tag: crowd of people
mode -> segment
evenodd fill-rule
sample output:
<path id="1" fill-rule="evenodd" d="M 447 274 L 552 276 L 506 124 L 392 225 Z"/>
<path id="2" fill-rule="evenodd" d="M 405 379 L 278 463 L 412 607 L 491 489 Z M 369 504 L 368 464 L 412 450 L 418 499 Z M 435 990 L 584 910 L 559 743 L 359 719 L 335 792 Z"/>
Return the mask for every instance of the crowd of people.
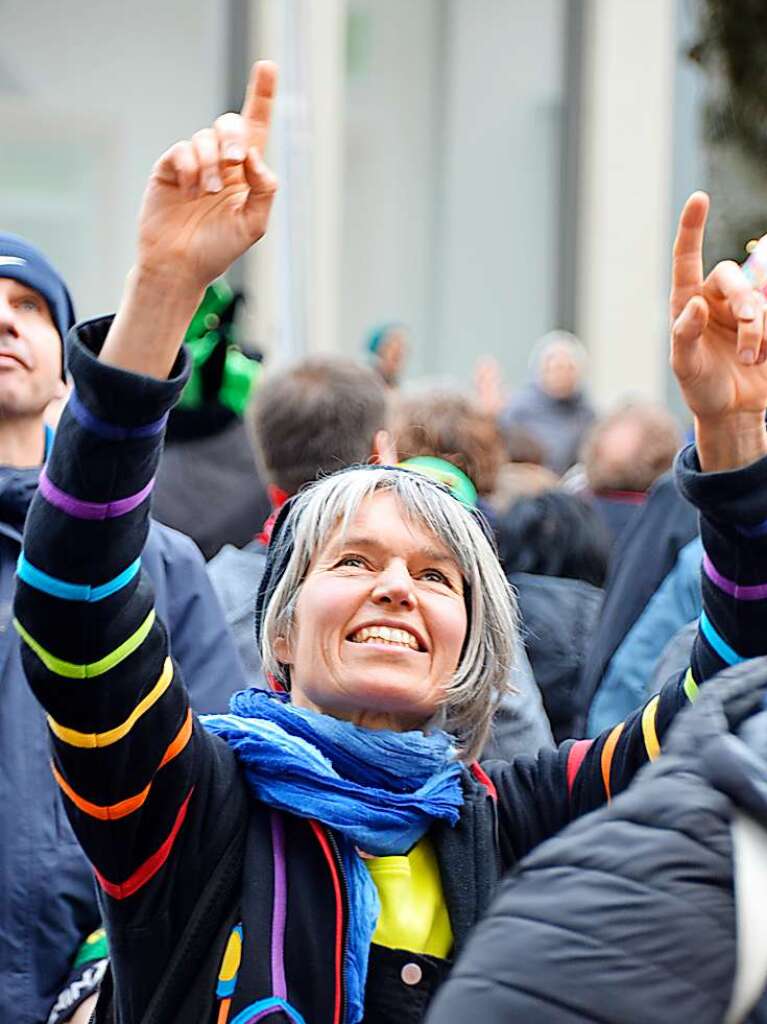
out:
<path id="1" fill-rule="evenodd" d="M 767 322 L 764 297 L 734 263 L 703 272 L 702 247 L 709 200 L 696 192 L 682 210 L 673 256 L 670 358 L 694 428 L 690 444 L 665 408 L 632 400 L 600 416 L 586 397 L 587 351 L 574 336 L 557 330 L 533 346 L 529 379 L 505 399 L 491 364 L 481 366 L 475 391 L 402 384 L 411 335 L 400 322 L 374 330 L 359 358 L 317 357 L 265 369 L 237 347 L 236 297 L 221 277 L 266 231 L 277 183 L 264 158 L 276 88 L 276 67 L 255 64 L 243 107 L 166 150 L 151 172 L 139 218 L 137 253 L 116 315 L 79 323 L 64 277 L 29 240 L 0 233 L 0 559 L 2 668 L 0 770 L 0 1020 L 29 1024 L 277 1024 L 455 1024 L 469 1020 L 539 1024 L 767 1021 L 762 892 L 767 888 L 767 605 Z"/>

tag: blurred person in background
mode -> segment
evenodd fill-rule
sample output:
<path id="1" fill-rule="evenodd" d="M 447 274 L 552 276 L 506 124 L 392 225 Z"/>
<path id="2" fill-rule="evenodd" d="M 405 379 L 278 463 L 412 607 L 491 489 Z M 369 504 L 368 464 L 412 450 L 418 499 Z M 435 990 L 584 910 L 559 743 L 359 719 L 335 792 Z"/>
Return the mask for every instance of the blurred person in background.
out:
<path id="1" fill-rule="evenodd" d="M 241 350 L 234 325 L 239 297 L 222 278 L 209 286 L 184 338 L 192 360 L 192 374 L 179 403 L 169 415 L 167 442 L 155 488 L 153 509 L 156 519 L 192 537 L 207 560 L 213 557 L 225 543 L 241 547 L 252 540 L 269 512 L 269 500 L 261 480 L 243 419 L 248 400 L 258 385 L 262 365 Z"/>
<path id="2" fill-rule="evenodd" d="M 596 692 L 603 680 L 613 657 L 644 612 L 653 596 L 674 567 L 682 549 L 699 534 L 698 516 L 695 508 L 679 490 L 675 473 L 666 473 L 656 481 L 636 516 L 612 547 L 602 607 L 583 670 L 583 691 L 586 710 L 590 705 Z M 586 715 L 577 724 L 574 735 L 584 735 L 586 730 Z"/>
<path id="3" fill-rule="evenodd" d="M 498 515 L 495 526 L 501 562 L 508 579 L 516 591 L 522 626 L 522 635 L 535 679 L 540 689 L 555 740 L 559 742 L 572 734 L 573 727 L 585 710 L 581 676 L 601 608 L 609 547 L 605 530 L 595 511 L 578 497 L 559 491 L 548 491 L 533 497 L 521 498 L 513 502 L 504 513 Z"/>
<path id="4" fill-rule="evenodd" d="M 139 561 L 148 525 L 148 495 L 162 446 L 162 424 L 189 371 L 182 337 L 205 286 L 264 234 L 277 183 L 262 160 L 276 85 L 273 64 L 254 68 L 242 115 L 229 114 L 165 152 L 155 164 L 142 204 L 137 257 L 116 316 L 80 325 L 71 342 L 72 371 L 88 415 L 65 409 L 48 464 L 51 486 L 32 501 L 23 555 L 39 574 L 19 581 L 14 608 L 30 685 L 50 716 L 56 769 L 69 792 L 66 806 L 100 884 L 113 957 L 96 1018 L 138 1024 L 148 1012 L 158 1020 L 225 1024 L 267 1017 L 386 1024 L 420 1021 L 505 872 L 571 822 L 629 786 L 640 767 L 658 755 L 674 718 L 728 663 L 727 651 L 749 659 L 765 652 L 764 599 L 743 602 L 738 593 L 767 574 L 767 539 L 759 528 L 767 518 L 765 317 L 746 278 L 722 263 L 703 281 L 701 255 L 707 200 L 695 195 L 686 204 L 675 249 L 672 363 L 696 422 L 696 442 L 679 461 L 680 485 L 701 510 L 703 546 L 720 574 L 704 578 L 704 612 L 689 671 L 609 735 L 506 762 L 474 766 L 497 698 L 507 689 L 515 625 L 512 598 L 481 518 L 440 485 L 398 467 L 344 469 L 304 490 L 276 521 L 255 620 L 266 666 L 290 692 L 289 702 L 253 689 L 236 695 L 231 714 L 195 723 L 145 576 L 125 585 L 125 568 Z M 118 744 L 80 746 L 73 735 L 113 727 L 127 721 Z M 75 576 L 89 589 L 68 601 L 56 585 Z M 105 603 L 91 599 L 90 588 L 106 578 L 112 587 Z M 165 684 L 165 693 L 147 708 L 145 695 Z"/>
<path id="5" fill-rule="evenodd" d="M 396 389 L 400 384 L 404 371 L 410 343 L 408 330 L 402 323 L 391 322 L 381 325 L 373 330 L 368 337 L 366 347 L 372 367 L 389 388 Z"/>
<path id="6" fill-rule="evenodd" d="M 53 436 L 44 419 L 50 402 L 59 400 L 66 391 L 64 341 L 75 317 L 66 282 L 40 251 L 21 237 L 0 233 L 0 665 L 0 885 L 0 1020 L 32 1024 L 48 1019 L 51 1024 L 89 1016 L 86 1004 L 100 984 L 105 954 L 93 877 L 62 808 L 61 795 L 48 766 L 49 740 L 45 718 L 24 680 L 19 641 L 10 623 L 15 571 L 24 579 L 38 577 L 20 556 L 25 519 Z M 194 706 L 199 711 L 225 710 L 230 693 L 242 685 L 242 669 L 197 549 L 189 539 L 153 522 L 141 561 L 154 582 L 158 605 L 168 625 L 174 656 L 184 665 Z M 61 597 L 74 599 L 79 588 L 63 582 L 57 589 Z M 75 394 L 71 407 L 88 416 Z"/>
<path id="7" fill-rule="evenodd" d="M 593 505 L 603 520 L 613 543 L 633 519 L 646 500 L 649 491 L 658 478 L 670 470 L 675 456 L 682 443 L 682 434 L 674 417 L 663 406 L 647 402 L 629 402 L 597 421 L 586 436 L 581 453 L 586 485 L 591 494 Z"/>
<path id="8" fill-rule="evenodd" d="M 497 475 L 495 489 L 488 499 L 496 514 L 505 511 L 515 500 L 525 497 L 533 497 L 546 491 L 553 490 L 558 486 L 560 479 L 555 473 L 544 465 L 545 453 L 543 447 L 528 431 L 516 426 L 508 426 L 503 431 L 506 448 L 506 460 L 501 466 Z"/>
<path id="9" fill-rule="evenodd" d="M 552 331 L 536 342 L 530 359 L 531 381 L 513 397 L 501 414 L 501 423 L 503 427 L 518 426 L 530 432 L 543 446 L 546 454 L 544 463 L 557 474 L 562 475 L 574 464 L 585 434 L 595 418 L 595 413 L 583 389 L 583 379 L 586 361 L 586 350 L 574 335 L 564 331 Z"/>
<path id="10" fill-rule="evenodd" d="M 696 537 L 682 548 L 672 569 L 659 586 L 613 655 L 590 705 L 587 735 L 593 735 L 629 714 L 675 673 L 683 670 L 688 661 L 695 634 L 695 629 L 702 607 L 700 568 L 703 551 L 700 538 Z"/>

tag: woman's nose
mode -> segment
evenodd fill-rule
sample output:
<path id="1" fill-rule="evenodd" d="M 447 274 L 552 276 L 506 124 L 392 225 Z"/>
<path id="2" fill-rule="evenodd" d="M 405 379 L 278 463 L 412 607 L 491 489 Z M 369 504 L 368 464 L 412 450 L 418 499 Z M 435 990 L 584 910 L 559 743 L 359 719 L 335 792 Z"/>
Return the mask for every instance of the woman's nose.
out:
<path id="1" fill-rule="evenodd" d="M 392 605 L 408 608 L 413 607 L 415 603 L 415 597 L 412 577 L 405 566 L 390 566 L 382 573 L 376 583 L 372 596 L 374 601 L 379 604 Z"/>

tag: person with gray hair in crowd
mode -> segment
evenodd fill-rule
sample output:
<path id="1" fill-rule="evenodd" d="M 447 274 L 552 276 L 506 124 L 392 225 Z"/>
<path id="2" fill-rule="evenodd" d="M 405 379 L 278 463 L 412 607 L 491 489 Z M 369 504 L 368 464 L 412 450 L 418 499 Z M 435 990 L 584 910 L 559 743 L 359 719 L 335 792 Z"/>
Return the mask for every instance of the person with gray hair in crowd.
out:
<path id="1" fill-rule="evenodd" d="M 275 519 L 283 505 L 305 485 L 338 469 L 361 464 L 396 464 L 397 452 L 390 430 L 389 394 L 379 375 L 371 369 L 339 357 L 311 357 L 267 375 L 264 385 L 255 395 L 247 415 L 274 510 L 261 533 L 242 550 L 228 545 L 208 565 L 208 572 L 231 629 L 251 685 L 266 685 L 259 649 L 254 640 L 254 607 L 266 562 L 268 544 Z M 511 756 L 522 753 L 534 753 L 553 741 L 544 706 L 523 645 L 515 640 L 514 693 L 506 694 L 497 710 L 486 750 L 488 756 Z M 471 419 L 464 424 L 459 421 L 455 429 L 473 437 Z M 418 453 L 442 454 L 441 449 L 419 448 Z M 463 447 L 472 447 L 464 436 Z M 466 467 L 474 471 L 476 460 Z"/>
<path id="2" fill-rule="evenodd" d="M 558 330 L 547 334 L 536 342 L 529 361 L 532 379 L 514 396 L 501 414 L 500 420 L 504 429 L 515 426 L 525 429 L 544 447 L 546 464 L 552 470 L 561 475 L 575 463 L 582 440 L 596 415 L 583 389 L 583 377 L 586 360 L 586 350 L 579 340 L 569 332 Z"/>

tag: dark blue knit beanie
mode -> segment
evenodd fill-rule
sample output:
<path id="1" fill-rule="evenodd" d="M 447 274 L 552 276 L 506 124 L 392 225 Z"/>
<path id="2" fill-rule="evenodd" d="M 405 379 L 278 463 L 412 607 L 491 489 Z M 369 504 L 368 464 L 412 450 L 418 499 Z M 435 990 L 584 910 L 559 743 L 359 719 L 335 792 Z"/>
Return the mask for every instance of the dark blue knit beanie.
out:
<path id="1" fill-rule="evenodd" d="M 39 249 L 18 236 L 6 233 L 0 233 L 0 277 L 14 279 L 40 293 L 46 301 L 52 317 L 62 341 L 62 367 L 64 367 L 64 343 L 67 335 L 75 320 L 73 304 L 65 282 L 57 271 Z"/>

